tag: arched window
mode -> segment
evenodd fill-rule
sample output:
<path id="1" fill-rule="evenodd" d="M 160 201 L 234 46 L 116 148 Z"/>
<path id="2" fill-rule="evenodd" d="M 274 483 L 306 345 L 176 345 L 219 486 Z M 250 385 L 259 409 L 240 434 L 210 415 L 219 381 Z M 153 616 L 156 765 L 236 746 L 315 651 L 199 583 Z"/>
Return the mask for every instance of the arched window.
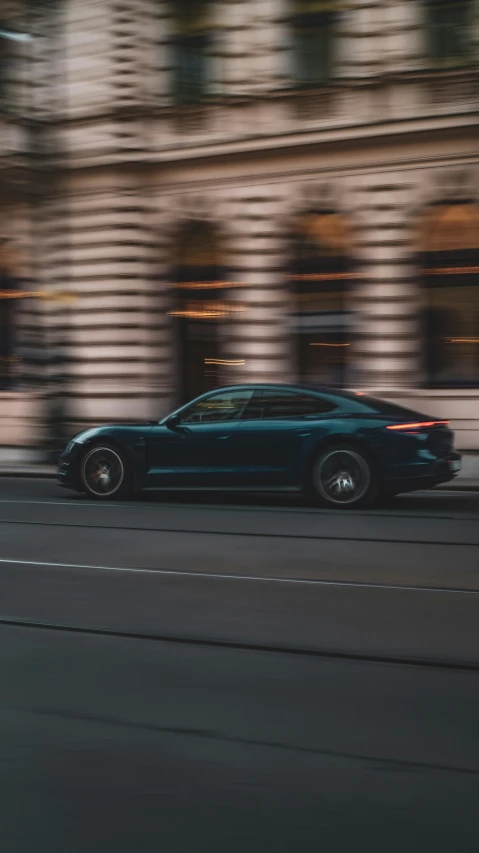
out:
<path id="1" fill-rule="evenodd" d="M 467 59 L 469 52 L 469 31 L 472 6 L 471 0 L 426 0 L 427 29 L 428 37 L 428 50 L 429 56 L 433 62 L 442 65 L 453 65 L 462 63 Z"/>
<path id="2" fill-rule="evenodd" d="M 298 218 L 293 234 L 292 285 L 296 305 L 294 318 L 299 377 L 302 381 L 324 384 L 341 385 L 345 384 L 350 348 L 350 314 L 348 308 L 348 295 L 350 283 L 354 275 L 351 271 L 350 254 L 351 242 L 348 224 L 342 215 L 330 210 L 312 210 Z"/>
<path id="3" fill-rule="evenodd" d="M 173 15 L 173 95 L 176 102 L 180 104 L 196 103 L 202 100 L 208 92 L 210 81 L 210 51 L 213 35 L 213 27 L 211 17 L 211 3 L 206 0 L 175 0 L 171 4 Z"/>
<path id="4" fill-rule="evenodd" d="M 338 13 L 339 5 L 335 0 L 293 0 L 293 11 L 292 24 L 294 48 L 294 75 L 296 83 L 301 86 L 327 83 L 331 79 L 333 72 L 335 28 Z"/>
<path id="5" fill-rule="evenodd" d="M 431 205 L 424 215 L 421 234 L 421 250 L 423 258 L 425 303 L 424 310 L 425 324 L 426 364 L 429 384 L 433 386 L 479 386 L 479 205 L 469 201 Z"/>
<path id="6" fill-rule="evenodd" d="M 221 339 L 224 321 L 230 316 L 230 305 L 228 301 L 229 284 L 224 263 L 224 256 L 219 236 L 215 228 L 208 223 L 194 222 L 184 228 L 178 240 L 174 262 L 175 272 L 175 305 L 170 314 L 176 318 L 176 323 L 180 384 L 179 397 L 185 402 L 221 384 Z"/>

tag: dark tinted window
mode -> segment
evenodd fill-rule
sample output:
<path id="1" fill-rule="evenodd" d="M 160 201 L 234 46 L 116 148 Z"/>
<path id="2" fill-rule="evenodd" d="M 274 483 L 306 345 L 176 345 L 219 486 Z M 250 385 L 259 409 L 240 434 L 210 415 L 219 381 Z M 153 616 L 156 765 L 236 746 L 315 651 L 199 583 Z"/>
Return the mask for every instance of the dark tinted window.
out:
<path id="1" fill-rule="evenodd" d="M 308 417 L 320 416 L 325 413 L 332 411 L 336 408 L 334 404 L 324 398 L 306 394 L 278 389 L 279 390 L 267 390 L 256 394 L 248 406 L 244 416 L 249 419 Z"/>
<path id="2" fill-rule="evenodd" d="M 364 395 L 358 397 L 359 402 L 365 406 L 368 410 L 391 417 L 410 418 L 417 418 L 418 412 L 414 411 L 391 402 L 371 397 Z"/>
<path id="3" fill-rule="evenodd" d="M 181 423 L 186 424 L 218 422 L 223 421 L 237 420 L 241 417 L 246 406 L 252 395 L 252 390 L 243 389 L 235 390 L 234 389 L 208 396 L 194 404 L 182 414 Z"/>
<path id="4" fill-rule="evenodd" d="M 468 36 L 468 30 L 472 23 L 472 0 L 428 0 L 426 5 L 428 16 L 429 44 L 429 51 L 431 59 L 442 64 L 449 59 L 449 64 L 453 64 L 468 54 L 470 47 Z"/>

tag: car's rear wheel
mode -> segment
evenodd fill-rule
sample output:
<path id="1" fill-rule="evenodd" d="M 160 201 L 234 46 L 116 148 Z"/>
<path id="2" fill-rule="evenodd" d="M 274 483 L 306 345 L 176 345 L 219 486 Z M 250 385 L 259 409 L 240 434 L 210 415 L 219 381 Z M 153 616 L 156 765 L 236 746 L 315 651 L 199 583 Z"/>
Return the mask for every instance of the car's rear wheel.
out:
<path id="1" fill-rule="evenodd" d="M 318 455 L 313 466 L 311 483 L 313 494 L 324 505 L 336 508 L 352 508 L 371 505 L 378 493 L 378 482 L 372 465 L 364 453 L 359 449 L 345 445 L 339 445 L 332 447 L 328 447 Z"/>
<path id="2" fill-rule="evenodd" d="M 123 453 L 117 448 L 104 443 L 88 448 L 82 459 L 80 475 L 82 485 L 89 495 L 99 500 L 105 500 L 124 499 L 131 494 L 131 479 L 129 465 Z"/>

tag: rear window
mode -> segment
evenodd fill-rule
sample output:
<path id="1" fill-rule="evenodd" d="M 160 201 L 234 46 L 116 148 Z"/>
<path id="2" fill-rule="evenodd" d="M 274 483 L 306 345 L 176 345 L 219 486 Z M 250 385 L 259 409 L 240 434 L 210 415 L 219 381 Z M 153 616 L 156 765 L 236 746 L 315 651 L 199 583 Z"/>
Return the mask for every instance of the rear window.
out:
<path id="1" fill-rule="evenodd" d="M 360 395 L 356 399 L 370 411 L 390 417 L 413 419 L 428 417 L 422 413 L 418 412 L 388 401 L 364 395 Z"/>
<path id="2" fill-rule="evenodd" d="M 317 417 L 337 409 L 337 405 L 319 396 L 292 391 L 279 389 L 277 390 L 265 390 L 261 392 L 257 392 L 248 406 L 245 415 L 246 419 L 264 419 L 312 417 Z"/>

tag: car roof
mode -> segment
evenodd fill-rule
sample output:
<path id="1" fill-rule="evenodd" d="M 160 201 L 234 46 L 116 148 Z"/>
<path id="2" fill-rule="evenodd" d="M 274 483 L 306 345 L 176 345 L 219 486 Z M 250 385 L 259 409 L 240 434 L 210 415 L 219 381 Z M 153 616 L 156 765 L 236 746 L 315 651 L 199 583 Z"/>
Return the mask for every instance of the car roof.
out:
<path id="1" fill-rule="evenodd" d="M 206 393 L 218 393 L 225 390 L 245 389 L 260 390 L 270 389 L 272 390 L 281 389 L 300 392 L 303 391 L 331 396 L 349 398 L 354 398 L 358 392 L 350 391 L 329 386 L 316 385 L 307 383 L 281 383 L 264 382 L 260 383 L 240 383 L 232 385 L 223 386 L 213 389 Z"/>

